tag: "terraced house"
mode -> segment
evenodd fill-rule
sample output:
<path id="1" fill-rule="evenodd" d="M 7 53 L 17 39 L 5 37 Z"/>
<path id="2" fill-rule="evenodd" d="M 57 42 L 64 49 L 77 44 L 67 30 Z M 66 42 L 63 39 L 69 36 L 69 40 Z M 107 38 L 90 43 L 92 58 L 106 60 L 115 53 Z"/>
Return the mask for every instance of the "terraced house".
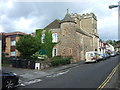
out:
<path id="1" fill-rule="evenodd" d="M 71 56 L 73 57 L 73 61 L 71 62 L 76 62 L 80 60 L 84 60 L 85 58 L 85 52 L 90 51 L 97 51 L 98 49 L 99 40 L 99 36 L 97 30 L 97 18 L 94 13 L 86 14 L 81 14 L 83 15 L 77 14 L 69 14 L 68 9 L 67 12 L 65 16 L 62 20 L 59 20 L 57 19 L 52 22 L 44 28 L 42 38 L 44 38 L 44 33 L 46 29 L 47 29 L 51 30 L 53 38 L 53 42 L 59 42 L 53 49 L 53 56 Z"/>

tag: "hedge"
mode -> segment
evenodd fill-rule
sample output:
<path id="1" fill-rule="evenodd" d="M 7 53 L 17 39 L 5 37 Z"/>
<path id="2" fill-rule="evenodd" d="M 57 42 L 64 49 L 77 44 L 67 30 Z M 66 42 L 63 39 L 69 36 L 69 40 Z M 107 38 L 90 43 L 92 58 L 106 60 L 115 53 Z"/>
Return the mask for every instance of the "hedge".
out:
<path id="1" fill-rule="evenodd" d="M 52 58 L 51 66 L 52 64 L 52 66 L 56 66 L 63 65 L 70 64 L 71 60 L 71 58 L 70 57 L 66 57 L 56 56 Z"/>

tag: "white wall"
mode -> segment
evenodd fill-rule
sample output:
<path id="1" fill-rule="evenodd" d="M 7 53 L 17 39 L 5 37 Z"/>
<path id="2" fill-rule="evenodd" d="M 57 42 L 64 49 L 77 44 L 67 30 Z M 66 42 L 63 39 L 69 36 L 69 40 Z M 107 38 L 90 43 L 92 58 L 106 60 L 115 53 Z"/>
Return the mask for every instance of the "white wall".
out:
<path id="1" fill-rule="evenodd" d="M 114 51 L 114 47 L 110 44 L 109 45 L 108 44 L 106 48 L 111 51 Z"/>

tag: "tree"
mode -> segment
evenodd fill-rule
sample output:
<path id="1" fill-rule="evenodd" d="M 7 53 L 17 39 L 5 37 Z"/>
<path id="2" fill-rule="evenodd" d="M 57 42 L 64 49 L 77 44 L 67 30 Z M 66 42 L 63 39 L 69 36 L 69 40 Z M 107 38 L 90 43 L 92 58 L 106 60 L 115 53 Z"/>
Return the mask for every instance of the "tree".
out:
<path id="1" fill-rule="evenodd" d="M 34 38 L 36 39 L 36 44 L 38 48 L 39 49 L 42 48 L 41 38 L 42 34 L 42 29 L 37 29 L 36 32 L 36 34 Z M 39 50 L 38 50 L 38 51 L 39 51 Z"/>
<path id="2" fill-rule="evenodd" d="M 52 40 L 52 34 L 50 30 L 46 30 L 45 35 L 43 46 L 43 49 L 47 50 L 46 51 L 47 56 L 50 58 L 52 57 L 52 52 L 53 48 L 56 44 L 57 43 L 53 43 Z"/>
<path id="3" fill-rule="evenodd" d="M 111 40 L 107 40 L 106 42 L 112 45 L 113 45 L 113 41 Z"/>
<path id="4" fill-rule="evenodd" d="M 113 40 L 107 40 L 106 42 L 114 46 L 115 47 L 120 47 L 120 40 L 117 41 Z"/>
<path id="5" fill-rule="evenodd" d="M 29 59 L 30 57 L 31 59 L 31 55 L 32 55 L 39 50 L 40 46 L 39 44 L 38 46 L 37 39 L 36 38 L 31 36 L 32 35 L 24 35 L 26 36 L 21 36 L 20 38 L 16 43 L 16 49 L 20 52 L 22 57 L 25 58 Z"/>

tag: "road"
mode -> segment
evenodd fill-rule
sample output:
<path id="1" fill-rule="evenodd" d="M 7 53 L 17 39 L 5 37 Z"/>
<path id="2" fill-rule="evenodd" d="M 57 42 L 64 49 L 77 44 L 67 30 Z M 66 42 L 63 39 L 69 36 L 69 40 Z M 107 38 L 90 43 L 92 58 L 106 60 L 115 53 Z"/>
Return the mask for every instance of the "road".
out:
<path id="1" fill-rule="evenodd" d="M 48 76 L 41 78 L 40 77 L 41 81 L 40 82 L 28 85 L 23 87 L 19 87 L 18 90 L 21 89 L 19 90 L 24 89 L 26 90 L 28 88 L 98 88 L 111 72 L 120 61 L 118 58 L 120 58 L 120 54 L 119 56 L 109 58 L 109 59 L 101 61 L 97 63 L 83 64 L 73 68 L 68 69 L 65 71 L 57 72 L 56 74 Z"/>

